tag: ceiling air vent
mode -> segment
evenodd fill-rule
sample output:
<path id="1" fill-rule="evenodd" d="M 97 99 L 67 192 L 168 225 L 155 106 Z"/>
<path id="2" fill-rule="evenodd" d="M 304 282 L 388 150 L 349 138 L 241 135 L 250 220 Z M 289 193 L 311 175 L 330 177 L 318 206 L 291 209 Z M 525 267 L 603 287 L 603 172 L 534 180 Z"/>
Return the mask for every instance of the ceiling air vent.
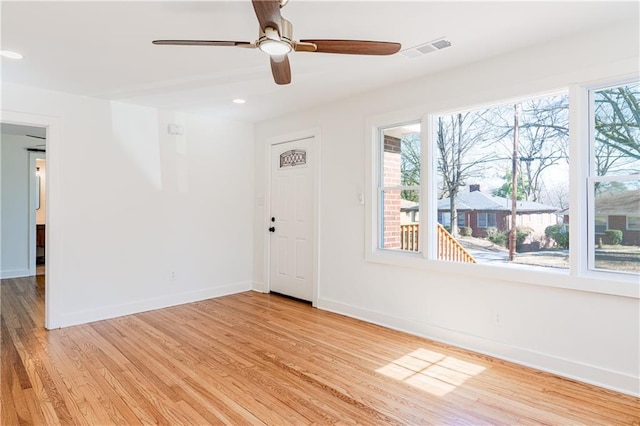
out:
<path id="1" fill-rule="evenodd" d="M 406 49 L 400 52 L 405 56 L 411 58 L 415 58 L 437 50 L 443 49 L 447 47 L 451 46 L 451 42 L 447 40 L 443 37 L 432 41 L 411 47 Z"/>

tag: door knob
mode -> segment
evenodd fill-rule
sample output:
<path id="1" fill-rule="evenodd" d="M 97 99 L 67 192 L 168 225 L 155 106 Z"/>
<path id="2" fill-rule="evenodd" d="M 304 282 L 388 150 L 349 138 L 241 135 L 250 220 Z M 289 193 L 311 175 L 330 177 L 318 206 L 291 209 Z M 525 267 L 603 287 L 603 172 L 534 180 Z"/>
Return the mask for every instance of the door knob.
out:
<path id="1" fill-rule="evenodd" d="M 271 232 L 275 232 L 275 227 L 270 227 L 268 230 Z"/>

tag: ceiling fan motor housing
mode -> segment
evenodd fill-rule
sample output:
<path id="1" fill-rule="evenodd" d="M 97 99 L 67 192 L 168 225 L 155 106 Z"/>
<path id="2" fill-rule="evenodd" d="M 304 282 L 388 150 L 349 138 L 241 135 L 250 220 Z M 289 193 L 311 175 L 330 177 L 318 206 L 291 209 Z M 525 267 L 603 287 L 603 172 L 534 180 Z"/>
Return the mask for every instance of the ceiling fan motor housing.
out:
<path id="1" fill-rule="evenodd" d="M 280 26 L 281 32 L 279 35 L 277 29 L 269 27 L 264 30 L 260 29 L 259 32 L 259 37 L 256 44 L 259 49 L 268 54 L 278 56 L 288 53 L 294 49 L 292 38 L 293 28 L 291 23 L 282 17 Z"/>

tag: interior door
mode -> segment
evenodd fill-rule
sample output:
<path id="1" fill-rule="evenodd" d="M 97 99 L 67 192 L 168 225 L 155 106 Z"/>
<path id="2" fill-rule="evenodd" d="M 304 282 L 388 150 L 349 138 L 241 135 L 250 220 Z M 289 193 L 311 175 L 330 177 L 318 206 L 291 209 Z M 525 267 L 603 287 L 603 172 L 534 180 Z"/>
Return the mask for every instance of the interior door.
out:
<path id="1" fill-rule="evenodd" d="M 314 175 L 313 170 L 313 147 L 314 137 L 272 145 L 271 151 L 271 194 L 269 230 L 270 236 L 270 291 L 309 301 L 313 301 L 313 263 L 314 255 L 313 228 Z"/>

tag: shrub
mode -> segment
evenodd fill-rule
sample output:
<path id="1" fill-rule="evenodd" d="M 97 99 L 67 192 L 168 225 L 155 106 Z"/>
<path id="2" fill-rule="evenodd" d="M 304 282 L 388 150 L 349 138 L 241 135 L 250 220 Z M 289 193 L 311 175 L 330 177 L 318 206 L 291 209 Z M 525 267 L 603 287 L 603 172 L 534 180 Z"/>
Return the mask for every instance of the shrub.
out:
<path id="1" fill-rule="evenodd" d="M 465 236 L 468 237 L 472 236 L 472 228 L 470 227 L 465 226 L 465 227 L 460 228 L 459 232 L 461 236 Z"/>
<path id="2" fill-rule="evenodd" d="M 495 228 L 487 228 L 487 239 L 493 243 L 507 248 L 509 247 L 509 238 L 510 230 L 499 231 Z M 516 228 L 516 246 L 521 245 L 532 232 L 531 228 Z"/>
<path id="3" fill-rule="evenodd" d="M 622 243 L 623 237 L 623 232 L 620 230 L 607 229 L 609 230 L 605 230 L 605 234 L 610 240 L 613 245 L 618 245 Z"/>
<path id="4" fill-rule="evenodd" d="M 554 240 L 559 248 L 564 249 L 569 248 L 569 234 L 567 229 L 562 225 L 556 224 L 558 225 L 554 225 L 548 226 L 545 230 L 545 236 Z"/>
<path id="5" fill-rule="evenodd" d="M 526 227 L 524 228 L 516 228 L 516 244 L 519 245 L 523 244 L 527 237 L 534 232 L 532 228 Z M 507 230 L 507 239 L 509 234 Z"/>
<path id="6" fill-rule="evenodd" d="M 508 231 L 499 231 L 495 228 L 487 228 L 487 239 L 493 243 L 501 246 L 508 247 Z"/>

